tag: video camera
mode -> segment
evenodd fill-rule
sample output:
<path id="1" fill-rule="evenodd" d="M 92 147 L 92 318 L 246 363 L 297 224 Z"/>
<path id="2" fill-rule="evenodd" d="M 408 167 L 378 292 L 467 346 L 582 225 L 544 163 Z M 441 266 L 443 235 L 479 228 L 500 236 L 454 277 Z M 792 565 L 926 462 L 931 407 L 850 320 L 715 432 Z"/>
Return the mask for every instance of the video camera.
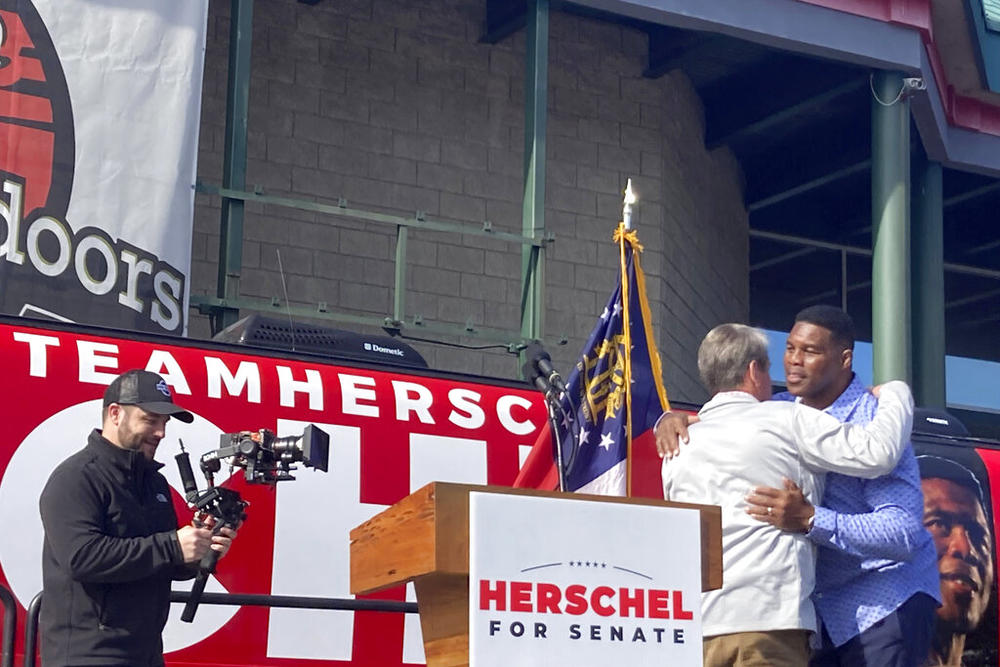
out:
<path id="1" fill-rule="evenodd" d="M 236 491 L 214 485 L 214 475 L 221 470 L 222 462 L 227 460 L 231 470 L 242 468 L 247 483 L 275 485 L 280 481 L 295 480 L 291 473 L 297 463 L 326 472 L 328 468 L 329 446 L 329 434 L 310 423 L 300 436 L 278 437 L 267 429 L 221 434 L 220 447 L 203 455 L 200 460 L 200 468 L 206 479 L 207 487 L 204 491 L 199 490 L 192 469 L 189 456 L 181 443 L 181 453 L 175 456 L 187 502 L 195 511 L 195 522 L 198 526 L 208 515 L 214 518 L 213 534 L 218 534 L 225 527 L 236 529 L 247 516 L 245 510 L 249 505 Z M 201 561 L 190 597 L 181 616 L 183 622 L 192 622 L 209 575 L 214 572 L 219 555 L 217 551 L 210 549 Z"/>
<path id="2" fill-rule="evenodd" d="M 311 423 L 300 436 L 277 437 L 273 432 L 265 429 L 222 434 L 220 438 L 220 448 L 201 456 L 200 467 L 212 487 L 212 475 L 220 470 L 223 459 L 229 459 L 231 468 L 241 467 L 245 472 L 245 478 L 248 483 L 269 484 L 296 479 L 290 474 L 295 464 L 300 462 L 305 466 L 327 472 L 328 459 L 329 435 Z"/>

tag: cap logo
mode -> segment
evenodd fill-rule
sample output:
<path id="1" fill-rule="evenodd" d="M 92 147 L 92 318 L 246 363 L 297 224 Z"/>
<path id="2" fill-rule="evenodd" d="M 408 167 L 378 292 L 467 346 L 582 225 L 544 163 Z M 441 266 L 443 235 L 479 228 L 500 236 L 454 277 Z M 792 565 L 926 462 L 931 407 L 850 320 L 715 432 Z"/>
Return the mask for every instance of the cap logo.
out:
<path id="1" fill-rule="evenodd" d="M 171 393 L 165 381 L 161 379 L 155 386 L 157 390 L 165 396 L 170 399 Z"/>

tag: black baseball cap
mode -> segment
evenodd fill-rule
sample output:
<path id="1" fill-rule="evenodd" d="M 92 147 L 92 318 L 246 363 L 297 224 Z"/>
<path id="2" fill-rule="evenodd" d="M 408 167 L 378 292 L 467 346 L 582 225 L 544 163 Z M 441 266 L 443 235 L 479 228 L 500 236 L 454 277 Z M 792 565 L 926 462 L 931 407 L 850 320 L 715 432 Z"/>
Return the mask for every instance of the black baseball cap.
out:
<path id="1" fill-rule="evenodd" d="M 124 405 L 134 405 L 154 414 L 172 416 L 186 423 L 193 422 L 193 415 L 173 402 L 171 390 L 160 375 L 140 369 L 132 369 L 121 374 L 112 382 L 104 393 L 103 402 L 104 408 L 113 403 Z"/>

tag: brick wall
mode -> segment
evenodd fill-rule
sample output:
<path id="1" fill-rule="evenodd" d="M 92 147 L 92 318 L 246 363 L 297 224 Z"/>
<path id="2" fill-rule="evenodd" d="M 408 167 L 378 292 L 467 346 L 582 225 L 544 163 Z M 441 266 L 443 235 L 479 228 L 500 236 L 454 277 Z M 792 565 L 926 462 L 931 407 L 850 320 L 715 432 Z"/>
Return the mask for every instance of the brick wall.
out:
<path id="1" fill-rule="evenodd" d="M 268 194 L 333 203 L 343 196 L 351 207 L 406 216 L 422 210 L 429 218 L 480 225 L 487 220 L 498 230 L 520 232 L 524 130 L 524 30 L 494 45 L 479 43 L 485 0 L 347 0 L 310 6 L 291 0 L 268 0 L 255 6 L 248 181 Z M 547 251 L 545 334 L 557 366 L 568 372 L 609 295 L 617 270 L 617 250 L 610 237 L 621 213 L 621 191 L 630 176 L 641 197 L 635 225 L 646 248 L 643 258 L 669 395 L 675 400 L 702 401 L 694 359 L 700 337 L 716 323 L 747 318 L 747 215 L 743 206 L 740 168 L 727 151 L 705 151 L 700 100 L 680 71 L 654 80 L 642 78 L 647 46 L 644 32 L 553 11 L 550 19 L 546 226 L 557 238 Z M 241 293 L 266 298 L 284 295 L 276 260 L 279 252 L 291 303 L 308 308 L 322 301 L 332 310 L 379 318 L 392 312 L 395 228 L 340 217 L 254 204 L 247 207 Z M 421 315 L 426 321 L 518 330 L 520 245 L 472 236 L 417 230 L 409 236 L 407 315 Z M 198 177 L 209 184 L 221 181 L 229 19 L 227 2 L 211 2 Z M 197 196 L 191 289 L 196 294 L 214 294 L 219 240 L 219 199 Z M 517 358 L 498 350 L 476 351 L 417 344 L 434 368 L 506 377 L 518 375 Z M 207 320 L 192 312 L 191 335 L 208 336 Z"/>

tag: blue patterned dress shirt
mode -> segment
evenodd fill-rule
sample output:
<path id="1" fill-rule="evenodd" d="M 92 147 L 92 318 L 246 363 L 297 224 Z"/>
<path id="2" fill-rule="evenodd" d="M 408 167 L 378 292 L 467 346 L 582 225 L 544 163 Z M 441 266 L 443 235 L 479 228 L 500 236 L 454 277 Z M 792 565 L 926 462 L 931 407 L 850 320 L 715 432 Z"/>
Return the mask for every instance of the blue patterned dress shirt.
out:
<path id="1" fill-rule="evenodd" d="M 832 642 L 839 647 L 890 614 L 915 593 L 924 592 L 940 602 L 940 587 L 936 552 L 931 536 L 923 525 L 923 497 L 918 468 L 911 443 L 907 445 L 896 468 L 889 474 L 869 481 L 834 473 L 828 473 L 822 507 L 816 506 L 813 527 L 807 536 L 819 547 L 813 601 Z M 845 423 L 867 424 L 873 419 L 878 401 L 854 375 L 850 385 L 825 411 Z M 776 400 L 794 400 L 790 393 L 775 394 Z"/>

